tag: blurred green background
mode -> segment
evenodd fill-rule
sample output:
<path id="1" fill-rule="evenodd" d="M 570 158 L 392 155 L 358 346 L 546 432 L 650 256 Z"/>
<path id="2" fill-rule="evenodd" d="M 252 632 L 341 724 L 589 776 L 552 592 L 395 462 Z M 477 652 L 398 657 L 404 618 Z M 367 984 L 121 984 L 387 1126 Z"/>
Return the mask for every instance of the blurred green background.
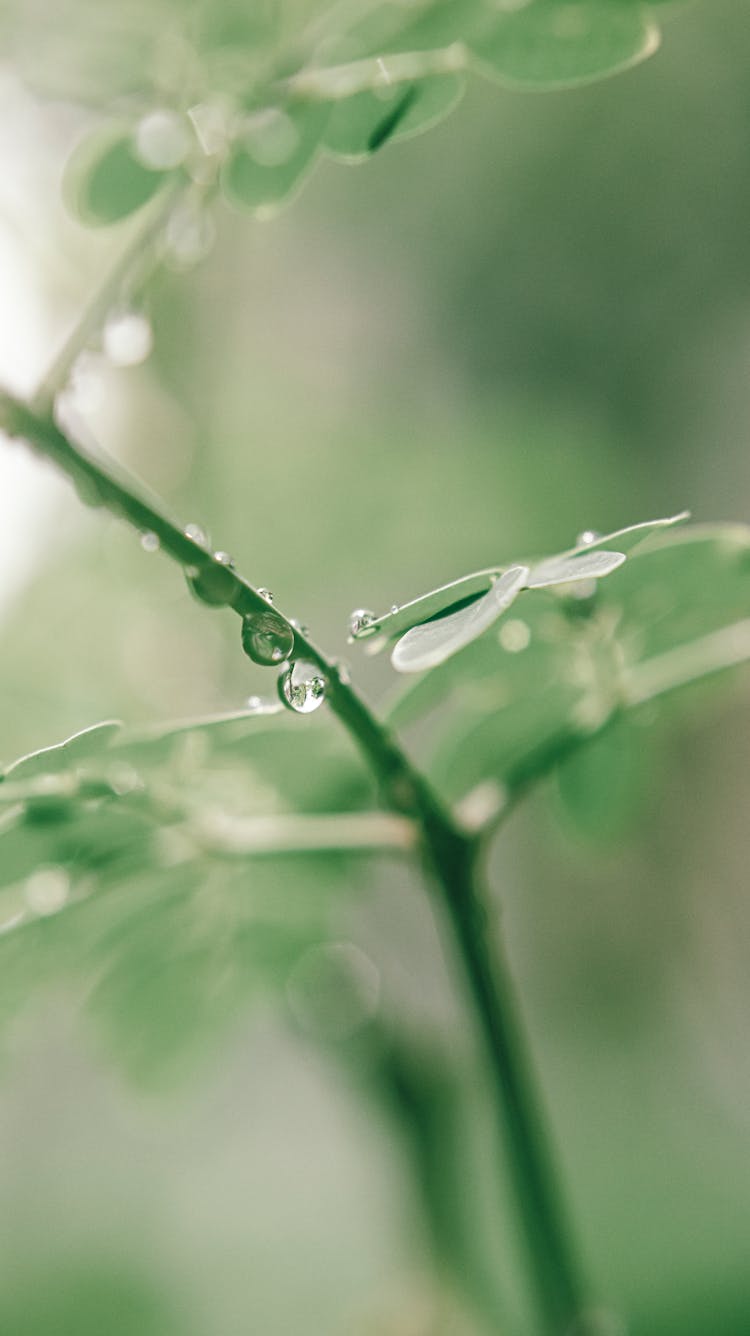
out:
<path id="1" fill-rule="evenodd" d="M 221 211 L 216 248 L 196 271 L 159 275 L 148 292 L 156 348 L 144 367 L 119 371 L 97 364 L 100 392 L 90 416 L 100 438 L 187 519 L 195 519 L 326 646 L 345 654 L 346 617 L 353 606 L 385 607 L 434 584 L 526 551 L 558 551 L 586 527 L 604 529 L 689 507 L 697 519 L 745 519 L 750 499 L 749 29 L 742 0 L 687 5 L 667 24 L 661 53 L 630 73 L 580 91 L 530 96 L 472 81 L 464 104 L 427 137 L 387 149 L 355 172 L 325 161 L 290 210 L 266 225 Z M 432 1246 L 402 1120 L 376 1096 L 370 1049 L 309 1040 L 282 1001 L 239 1016 L 228 1041 L 175 1092 L 134 1090 L 61 994 L 36 1005 L 11 1030 L 0 1093 L 0 1330 L 11 1336 L 167 1335 L 450 1336 L 481 1331 Z M 750 1065 L 746 1043 L 750 914 L 746 892 L 750 695 L 741 682 L 654 739 L 650 783 L 634 820 L 609 840 L 585 839 L 566 820 L 553 782 L 520 809 L 492 854 L 493 881 L 588 1267 L 603 1303 L 627 1316 L 633 1336 L 737 1336 L 750 1329 Z M 5 761 L 107 716 L 143 722 L 236 707 L 268 682 L 239 652 L 234 619 L 198 608 L 167 561 L 147 554 L 120 524 L 79 507 L 62 484 L 14 538 L 12 552 L 25 572 L 2 624 L 0 751 Z M 446 1048 L 464 1089 L 454 1131 L 466 1160 L 446 1192 L 466 1219 L 481 1288 L 509 1296 L 499 1332 L 531 1331 L 510 1214 L 498 1219 L 486 1176 L 491 1147 L 481 1065 L 461 996 L 419 882 L 395 864 L 369 879 L 333 920 L 336 936 L 356 942 L 379 968 L 384 1011 L 435 1054 Z M 26 93 L 10 69 L 2 81 L 2 150 L 17 185 L 0 191 L 9 262 L 23 267 L 41 331 L 33 348 L 40 373 L 125 234 L 91 235 L 64 215 L 58 181 L 82 115 Z M 357 659 L 357 675 L 376 701 L 390 689 L 388 664 Z"/>

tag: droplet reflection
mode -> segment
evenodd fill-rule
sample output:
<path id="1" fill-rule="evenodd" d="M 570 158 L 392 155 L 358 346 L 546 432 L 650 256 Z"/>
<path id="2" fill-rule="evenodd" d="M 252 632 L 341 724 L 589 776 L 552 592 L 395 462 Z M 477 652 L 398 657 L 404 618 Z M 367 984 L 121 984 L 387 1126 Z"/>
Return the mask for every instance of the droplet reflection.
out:
<path id="1" fill-rule="evenodd" d="M 279 679 L 279 694 L 282 701 L 287 707 L 297 713 L 304 714 L 312 713 L 324 703 L 327 689 L 327 681 L 315 664 L 302 660 L 298 660 L 283 671 Z"/>
<path id="2" fill-rule="evenodd" d="M 243 618 L 242 627 L 242 646 L 246 654 L 255 662 L 263 666 L 271 666 L 278 665 L 288 659 L 294 647 L 294 629 L 276 613 L 270 611 L 249 615 Z"/>

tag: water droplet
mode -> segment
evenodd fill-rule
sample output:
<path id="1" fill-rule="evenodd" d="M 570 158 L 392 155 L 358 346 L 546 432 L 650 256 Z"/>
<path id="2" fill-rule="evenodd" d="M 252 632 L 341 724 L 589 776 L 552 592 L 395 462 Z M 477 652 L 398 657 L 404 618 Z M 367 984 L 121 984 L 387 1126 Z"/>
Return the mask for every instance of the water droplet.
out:
<path id="1" fill-rule="evenodd" d="M 212 249 L 216 239 L 216 225 L 212 214 L 206 209 L 194 202 L 187 202 L 176 206 L 167 223 L 164 237 L 168 261 L 177 269 L 187 269 L 198 263 L 206 257 Z"/>
<path id="2" fill-rule="evenodd" d="M 399 604 L 393 604 L 390 609 L 390 615 L 394 615 L 399 612 Z"/>
<path id="3" fill-rule="evenodd" d="M 279 694 L 283 704 L 295 712 L 302 714 L 308 714 L 319 708 L 324 703 L 327 687 L 326 680 L 316 665 L 308 661 L 298 660 L 283 671 L 279 679 Z"/>
<path id="4" fill-rule="evenodd" d="M 577 537 L 576 542 L 576 546 L 588 546 L 598 541 L 602 536 L 599 532 L 592 529 L 581 531 Z"/>
<path id="5" fill-rule="evenodd" d="M 272 592 L 266 588 L 262 587 L 257 590 L 260 597 L 266 600 L 269 604 L 273 604 L 274 600 Z"/>
<path id="6" fill-rule="evenodd" d="M 289 658 L 294 646 L 294 629 L 273 610 L 244 616 L 242 623 L 242 646 L 246 654 L 255 662 L 264 666 L 277 666 Z"/>
<path id="7" fill-rule="evenodd" d="M 218 553 L 214 561 L 202 566 L 189 566 L 185 572 L 188 585 L 194 596 L 205 604 L 216 607 L 223 606 L 230 602 L 235 589 L 235 580 L 231 566 L 231 560 L 226 553 Z"/>
<path id="8" fill-rule="evenodd" d="M 349 634 L 351 638 L 360 638 L 368 634 L 376 620 L 375 613 L 367 609 L 357 609 L 350 614 L 349 623 Z"/>
<path id="9" fill-rule="evenodd" d="M 214 553 L 214 561 L 230 569 L 234 569 L 234 561 L 230 554 L 224 551 L 218 551 Z"/>
<path id="10" fill-rule="evenodd" d="M 247 711 L 261 711 L 263 704 L 262 697 L 255 695 L 247 697 L 246 704 Z"/>
<path id="11" fill-rule="evenodd" d="M 136 156 L 146 168 L 156 171 L 169 171 L 180 165 L 188 155 L 193 141 L 189 123 L 185 117 L 176 111 L 164 108 L 152 111 L 142 118 L 136 127 L 133 138 Z"/>
<path id="12" fill-rule="evenodd" d="M 189 523 L 184 527 L 184 532 L 187 537 L 204 548 L 208 548 L 209 544 L 209 539 L 207 533 L 198 525 L 194 523 Z"/>
<path id="13" fill-rule="evenodd" d="M 157 534 L 152 531 L 147 531 L 141 534 L 140 542 L 143 550 L 149 553 L 158 551 L 160 547 L 160 540 Z"/>
<path id="14" fill-rule="evenodd" d="M 501 623 L 498 635 L 499 642 L 506 651 L 512 653 L 519 653 L 528 647 L 531 637 L 531 632 L 527 623 L 519 619 L 512 619 Z"/>
<path id="15" fill-rule="evenodd" d="M 37 869 L 26 881 L 24 887 L 24 897 L 31 911 L 40 916 L 47 916 L 58 912 L 64 905 L 70 893 L 70 878 L 64 867 L 50 866 Z"/>
<path id="16" fill-rule="evenodd" d="M 128 367 L 140 364 L 148 358 L 153 346 L 153 331 L 149 320 L 143 313 L 131 310 L 119 310 L 112 313 L 107 319 L 102 331 L 102 345 L 104 353 L 112 365 L 119 367 Z"/>

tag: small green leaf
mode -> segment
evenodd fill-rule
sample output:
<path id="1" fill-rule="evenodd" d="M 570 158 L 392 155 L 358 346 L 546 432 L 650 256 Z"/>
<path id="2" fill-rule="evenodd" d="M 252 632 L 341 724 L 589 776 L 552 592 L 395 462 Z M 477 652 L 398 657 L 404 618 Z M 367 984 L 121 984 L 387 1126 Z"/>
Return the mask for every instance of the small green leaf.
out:
<path id="1" fill-rule="evenodd" d="M 132 127 L 119 125 L 97 131 L 78 145 L 67 164 L 63 182 L 63 194 L 71 212 L 83 222 L 91 226 L 105 226 L 118 222 L 140 209 L 155 195 L 171 173 L 149 169 L 136 156 L 132 136 Z"/>
<path id="2" fill-rule="evenodd" d="M 390 722 L 400 729 L 429 716 L 430 756 L 427 763 L 432 778 L 450 799 L 488 780 L 515 788 L 531 776 L 548 771 L 564 753 L 590 745 L 590 739 L 619 715 L 703 679 L 716 678 L 750 660 L 750 530 L 739 524 L 674 528 L 665 523 L 633 527 L 615 541 L 631 548 L 631 556 L 584 603 L 565 596 L 564 588 L 522 590 L 510 615 L 501 619 L 496 634 L 489 632 L 434 667 L 399 696 L 390 713 Z M 576 549 L 580 561 L 587 555 L 587 544 Z"/>
<path id="3" fill-rule="evenodd" d="M 653 762 L 650 730 L 639 728 L 627 718 L 619 717 L 583 747 L 571 753 L 559 762 L 556 772 L 560 814 L 564 822 L 574 833 L 588 841 L 603 844 L 615 842 L 626 836 L 643 813 L 649 800 Z"/>
<path id="4" fill-rule="evenodd" d="M 624 553 L 599 550 L 591 553 L 586 552 L 576 557 L 561 555 L 547 559 L 533 567 L 528 576 L 527 587 L 532 589 L 572 583 L 581 580 L 590 580 L 604 577 L 619 567 L 627 559 Z"/>
<path id="5" fill-rule="evenodd" d="M 484 596 L 455 612 L 413 627 L 397 643 L 392 654 L 392 665 L 400 672 L 420 672 L 436 666 L 484 633 L 512 603 L 527 581 L 529 570 L 523 566 L 513 566 L 497 579 Z"/>
<path id="6" fill-rule="evenodd" d="M 358 162 L 370 156 L 389 141 L 411 137 L 429 128 L 451 112 L 463 95 L 464 81 L 459 75 L 451 74 L 427 77 L 407 83 L 387 83 L 387 66 L 385 60 L 381 65 L 385 72 L 380 87 L 334 101 L 324 136 L 324 148 L 331 155 L 349 162 Z"/>
<path id="7" fill-rule="evenodd" d="M 229 202 L 241 209 L 270 212 L 291 201 L 312 169 L 329 113 L 328 104 L 296 103 L 284 109 L 272 107 L 258 111 L 248 117 L 243 131 L 235 141 L 222 173 L 222 187 Z"/>
<path id="8" fill-rule="evenodd" d="M 45 774 L 55 774 L 76 764 L 81 760 L 96 756 L 109 746 L 122 727 L 120 721 L 105 721 L 80 731 L 61 743 L 29 754 L 17 760 L 0 775 L 0 780 L 24 781 Z"/>
<path id="9" fill-rule="evenodd" d="M 659 46 L 659 30 L 642 5 L 621 0 L 533 0 L 519 7 L 509 5 L 506 13 L 488 10 L 484 19 L 467 38 L 468 45 L 483 71 L 512 86 L 542 89 L 562 88 L 582 84 L 625 69 L 650 56 Z"/>

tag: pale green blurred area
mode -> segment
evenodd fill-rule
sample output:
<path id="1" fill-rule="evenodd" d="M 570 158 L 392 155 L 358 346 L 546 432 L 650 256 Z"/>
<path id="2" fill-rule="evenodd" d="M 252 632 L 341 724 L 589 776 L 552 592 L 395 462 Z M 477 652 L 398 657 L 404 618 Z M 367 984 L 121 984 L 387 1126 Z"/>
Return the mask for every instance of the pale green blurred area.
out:
<path id="1" fill-rule="evenodd" d="M 344 646 L 347 613 L 359 604 L 380 610 L 431 585 L 527 551 L 558 551 L 586 527 L 604 529 L 690 507 L 697 519 L 747 519 L 749 502 L 750 206 L 750 33 L 742 0 L 716 0 L 675 14 L 658 57 L 627 75 L 575 93 L 519 96 L 477 83 L 444 126 L 353 171 L 326 162 L 288 212 L 266 225 L 222 213 L 217 249 L 194 273 L 159 277 L 150 294 L 156 351 L 144 369 L 108 373 L 99 435 L 183 516 L 197 521 L 326 646 L 349 657 L 374 700 L 388 694 L 391 669 Z M 62 998 L 15 1029 L 1 1097 L 3 1231 L 0 1330 L 14 1336 L 297 1334 L 312 1336 L 452 1336 L 480 1330 L 442 1293 L 400 1120 L 376 1097 L 367 1053 L 302 1040 L 286 1008 L 240 1017 L 225 1050 L 198 1067 L 194 1085 L 173 1096 L 134 1095 Z M 655 737 L 652 782 L 635 823 L 612 844 L 584 843 L 563 824 L 551 783 L 517 815 L 492 856 L 493 882 L 589 1269 L 603 1302 L 628 1315 L 633 1336 L 738 1336 L 750 1327 L 750 1064 L 747 1041 L 750 916 L 746 892 L 750 697 L 742 680 Z M 242 657 L 235 618 L 197 606 L 168 562 L 96 512 L 77 529 L 66 512 L 60 540 L 2 627 L 2 760 L 110 716 L 141 722 L 235 707 L 269 680 Z M 404 871 L 390 868 L 343 909 L 335 935 L 355 941 L 381 969 L 384 1014 L 451 1058 L 479 1112 L 461 1114 L 467 1160 L 451 1210 L 476 1214 L 477 1270 L 510 1294 L 505 1333 L 531 1332 L 510 1219 L 496 1220 L 486 1165 L 493 1160 L 481 1070 L 450 957 L 444 961 L 423 891 Z M 72 317 L 106 266 L 107 242 L 89 240 L 50 203 L 40 264 L 61 322 Z M 40 190 L 53 192 L 73 128 L 39 112 Z"/>

